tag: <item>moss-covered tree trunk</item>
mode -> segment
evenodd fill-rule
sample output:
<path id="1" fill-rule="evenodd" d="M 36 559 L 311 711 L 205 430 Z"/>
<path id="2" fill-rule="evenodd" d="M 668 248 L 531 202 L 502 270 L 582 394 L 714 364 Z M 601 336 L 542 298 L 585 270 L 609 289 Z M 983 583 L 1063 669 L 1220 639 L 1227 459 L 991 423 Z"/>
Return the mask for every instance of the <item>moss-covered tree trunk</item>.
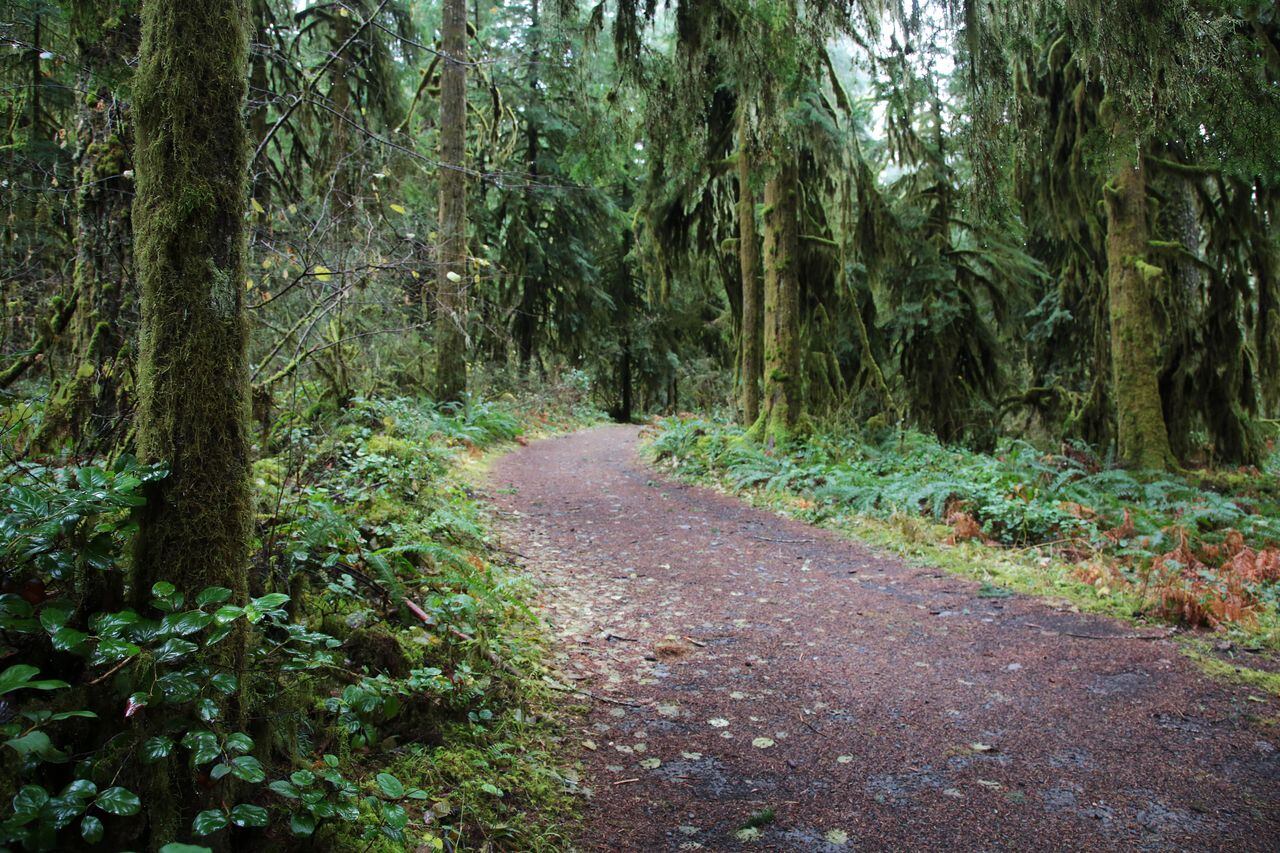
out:
<path id="1" fill-rule="evenodd" d="M 745 102 L 738 106 L 737 153 L 738 198 L 737 202 L 738 250 L 742 291 L 742 315 L 739 360 L 741 421 L 747 425 L 754 424 L 759 415 L 763 340 L 763 282 L 760 277 L 759 246 L 757 240 L 755 197 L 750 184 L 752 169 L 747 128 L 747 110 Z"/>
<path id="2" fill-rule="evenodd" d="M 782 443 L 793 433 L 801 419 L 803 391 L 800 369 L 801 363 L 799 326 L 798 227 L 798 171 L 793 155 L 784 153 L 785 161 L 776 175 L 765 184 L 764 199 L 763 395 L 760 412 L 749 432 L 752 439 L 771 444 Z"/>
<path id="3" fill-rule="evenodd" d="M 442 23 L 443 70 L 441 76 L 441 99 L 439 148 L 441 165 L 439 212 L 436 341 L 437 352 L 436 395 L 439 400 L 459 400 L 466 391 L 466 331 L 467 307 L 466 292 L 467 254 L 466 187 L 464 169 L 466 112 L 466 91 L 467 33 L 466 0 L 444 0 Z"/>
<path id="4" fill-rule="evenodd" d="M 1146 261 L 1149 244 L 1145 172 L 1141 155 L 1119 156 L 1117 165 L 1105 189 L 1107 220 L 1107 273 L 1112 362 L 1113 395 L 1117 414 L 1117 457 L 1123 466 L 1147 469 L 1166 469 L 1173 461 L 1159 390 L 1160 363 L 1157 332 L 1156 298 L 1163 271 Z"/>
<path id="5" fill-rule="evenodd" d="M 122 82 L 138 47 L 139 21 L 131 7 L 118 4 L 80 4 L 73 18 L 80 65 L 76 127 L 77 141 L 75 219 L 75 258 L 73 276 L 77 308 L 71 322 L 71 366 L 53 390 L 37 444 L 49 448 L 68 439 L 81 449 L 96 447 L 111 436 L 122 437 L 123 415 L 130 408 L 138 302 L 134 275 L 131 212 L 133 183 L 128 174 L 131 169 L 132 120 L 130 105 L 122 93 Z"/>
<path id="6" fill-rule="evenodd" d="M 239 601 L 247 595 L 247 550 L 251 519 L 247 409 L 246 328 L 242 302 L 245 277 L 245 214 L 247 198 L 247 138 L 243 115 L 248 69 L 247 0 L 145 0 L 142 12 L 142 45 L 135 86 L 137 193 L 133 212 L 136 263 L 142 292 L 137 425 L 139 455 L 146 461 L 167 461 L 170 476 L 151 486 L 139 517 L 132 592 L 141 605 L 155 582 L 166 579 L 191 596 L 208 585 L 229 587 Z M 193 775 L 177 762 L 158 765 L 145 790 L 152 846 L 175 840 L 193 811 L 206 806 L 218 794 L 195 788 Z M 244 636 L 238 633 L 220 643 L 209 663 L 237 673 L 243 668 Z M 244 709 L 233 708 L 228 720 L 235 721 Z"/>

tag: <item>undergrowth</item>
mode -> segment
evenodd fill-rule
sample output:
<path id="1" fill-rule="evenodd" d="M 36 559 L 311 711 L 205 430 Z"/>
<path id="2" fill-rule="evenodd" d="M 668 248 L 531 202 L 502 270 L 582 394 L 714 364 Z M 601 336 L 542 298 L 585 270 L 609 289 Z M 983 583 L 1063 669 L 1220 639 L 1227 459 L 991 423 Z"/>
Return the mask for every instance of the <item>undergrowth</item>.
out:
<path id="1" fill-rule="evenodd" d="M 133 460 L 13 463 L 0 479 L 0 697 L 0 782 L 8 793 L 0 818 L 0 846 L 43 851 L 84 844 L 124 850 L 144 837 L 172 839 L 165 853 L 234 846 L 277 849 L 376 850 L 562 849 L 575 775 L 558 767 L 559 702 L 543 678 L 544 636 L 531 609 L 528 581 L 488 542 L 485 517 L 459 463 L 527 433 L 573 427 L 596 417 L 583 407 L 559 400 L 505 401 L 445 409 L 419 400 L 356 400 L 335 414 L 309 419 L 294 415 L 277 423 L 253 469 L 257 519 L 250 601 L 233 601 L 230 590 L 128 589 L 128 555 L 144 481 L 166 475 L 163 466 L 141 467 Z M 191 825 L 156 826 L 157 769 L 173 759 L 191 775 L 175 789 L 201 791 L 202 809 Z M 240 629 L 247 633 L 249 661 L 236 672 L 219 666 L 215 648 Z M 95 598 L 92 590 L 117 584 L 124 599 Z"/>
<path id="2" fill-rule="evenodd" d="M 818 431 L 788 447 L 770 448 L 745 440 L 739 427 L 692 417 L 660 420 L 648 448 L 654 457 L 690 477 L 713 480 L 733 492 L 757 496 L 809 521 L 853 529 L 860 535 L 886 543 L 942 545 L 955 552 L 945 565 L 1019 590 L 1064 596 L 1089 610 L 1151 616 L 1226 632 L 1246 645 L 1280 647 L 1280 461 L 1274 453 L 1266 470 L 1142 477 L 1107 465 L 1081 445 L 1051 455 L 1020 441 L 1006 441 L 991 455 L 942 444 L 932 437 L 909 431 Z M 995 561 L 982 559 L 977 551 L 994 549 Z"/>

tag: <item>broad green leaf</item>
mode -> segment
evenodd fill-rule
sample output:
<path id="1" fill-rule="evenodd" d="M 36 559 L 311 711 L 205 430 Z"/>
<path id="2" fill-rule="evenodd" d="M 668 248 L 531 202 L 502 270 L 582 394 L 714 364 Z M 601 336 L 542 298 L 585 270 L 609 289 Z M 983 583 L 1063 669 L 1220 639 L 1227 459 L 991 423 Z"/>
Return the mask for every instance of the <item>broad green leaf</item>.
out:
<path id="1" fill-rule="evenodd" d="M 91 844 L 95 844 L 102 840 L 104 833 L 104 828 L 101 820 L 97 816 L 90 815 L 83 818 L 80 825 L 81 835 L 85 841 Z"/>
<path id="2" fill-rule="evenodd" d="M 66 760 L 66 754 L 54 746 L 47 734 L 42 731 L 34 730 L 18 737 L 12 738 L 4 741 L 2 745 L 11 747 L 25 760 L 32 757 L 51 763 L 60 763 Z"/>
<path id="3" fill-rule="evenodd" d="M 276 780 L 267 785 L 270 790 L 280 795 L 289 799 L 299 799 L 300 795 L 299 791 L 292 783 L 287 780 Z"/>
<path id="4" fill-rule="evenodd" d="M 141 802 L 137 795 L 122 787 L 112 787 L 100 793 L 94 802 L 97 807 L 111 814 L 121 816 L 129 816 L 137 814 L 141 808 Z"/>
<path id="5" fill-rule="evenodd" d="M 268 811 L 262 807 L 250 804 L 238 804 L 231 810 L 230 819 L 237 827 L 264 827 L 269 823 Z"/>
<path id="6" fill-rule="evenodd" d="M 0 696 L 15 690 L 23 688 L 46 690 L 58 689 L 70 686 L 66 682 L 58 680 L 48 680 L 34 681 L 30 680 L 40 671 L 37 667 L 22 664 L 18 664 L 7 668 L 0 676 Z"/>
<path id="7" fill-rule="evenodd" d="M 43 787 L 36 785 L 27 785 L 20 788 L 13 800 L 13 810 L 16 815 L 35 815 L 49 800 L 49 794 Z"/>
<path id="8" fill-rule="evenodd" d="M 232 762 L 232 773 L 239 779 L 252 783 L 259 783 L 265 779 L 265 771 L 259 760 L 255 757 L 246 755 L 235 758 Z"/>
<path id="9" fill-rule="evenodd" d="M 241 732 L 234 732 L 226 736 L 225 741 L 225 748 L 230 753 L 246 753 L 253 749 L 254 741 L 248 735 Z"/>
<path id="10" fill-rule="evenodd" d="M 197 835 L 204 836 L 212 834 L 225 828 L 230 822 L 228 815 L 221 810 L 206 810 L 198 813 L 193 820 L 192 829 Z"/>
<path id="11" fill-rule="evenodd" d="M 160 663 L 174 662 L 195 652 L 199 648 L 196 644 L 189 641 L 176 638 L 171 638 L 154 650 L 155 660 Z"/>
<path id="12" fill-rule="evenodd" d="M 175 744 L 170 738 L 162 736 L 152 736 L 144 740 L 140 747 L 140 753 L 143 762 L 148 764 L 157 762 L 169 756 L 173 751 Z"/>
<path id="13" fill-rule="evenodd" d="M 393 799 L 397 799 L 403 796 L 405 792 L 405 787 L 396 777 L 388 773 L 381 773 L 376 776 L 376 782 L 383 793 L 387 796 Z"/>
<path id="14" fill-rule="evenodd" d="M 229 600 L 232 596 L 232 590 L 224 587 L 208 587 L 200 592 L 196 599 L 196 604 L 201 607 L 213 604 L 221 604 Z"/>
<path id="15" fill-rule="evenodd" d="M 312 835 L 316 827 L 316 823 L 315 819 L 311 814 L 299 812 L 291 815 L 290 827 L 291 831 L 294 835 L 306 837 Z"/>

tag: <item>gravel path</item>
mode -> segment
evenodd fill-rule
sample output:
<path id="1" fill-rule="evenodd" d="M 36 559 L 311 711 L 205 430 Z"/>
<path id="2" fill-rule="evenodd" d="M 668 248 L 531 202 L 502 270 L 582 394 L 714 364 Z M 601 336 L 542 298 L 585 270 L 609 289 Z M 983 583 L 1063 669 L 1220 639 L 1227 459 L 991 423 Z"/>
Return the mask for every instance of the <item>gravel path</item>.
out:
<path id="1" fill-rule="evenodd" d="M 581 724 L 584 799 L 581 850 L 802 850 L 971 849 L 1062 850 L 1280 850 L 1280 719 L 1274 698 L 1208 681 L 1166 640 L 1125 639 L 1134 628 L 1023 597 L 980 598 L 976 584 L 898 559 L 716 493 L 668 481 L 635 457 L 638 428 L 611 425 L 534 443 L 497 461 L 490 480 L 505 539 L 544 588 L 543 611 L 559 641 L 558 666 L 562 681 L 598 698 Z"/>

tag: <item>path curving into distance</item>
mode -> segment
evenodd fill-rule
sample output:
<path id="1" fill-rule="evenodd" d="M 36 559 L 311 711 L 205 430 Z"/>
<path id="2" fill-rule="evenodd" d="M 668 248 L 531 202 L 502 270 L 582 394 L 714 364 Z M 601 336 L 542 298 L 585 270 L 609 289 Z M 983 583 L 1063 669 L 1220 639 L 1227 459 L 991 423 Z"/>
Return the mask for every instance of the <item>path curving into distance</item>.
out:
<path id="1" fill-rule="evenodd" d="M 1118 850 L 1280 850 L 1280 711 L 1273 697 L 1207 680 L 1168 640 L 1127 639 L 1136 629 L 1106 618 L 1080 615 L 1028 597 L 979 598 L 977 584 L 902 560 L 716 493 L 667 480 L 636 457 L 639 428 L 609 425 L 531 444 L 496 461 L 489 481 L 503 543 L 518 554 L 542 590 L 543 611 L 557 640 L 559 679 L 597 698 L 573 739 L 581 745 L 584 822 L 574 834 L 584 850 Z M 754 814 L 756 831 L 739 832 Z"/>

